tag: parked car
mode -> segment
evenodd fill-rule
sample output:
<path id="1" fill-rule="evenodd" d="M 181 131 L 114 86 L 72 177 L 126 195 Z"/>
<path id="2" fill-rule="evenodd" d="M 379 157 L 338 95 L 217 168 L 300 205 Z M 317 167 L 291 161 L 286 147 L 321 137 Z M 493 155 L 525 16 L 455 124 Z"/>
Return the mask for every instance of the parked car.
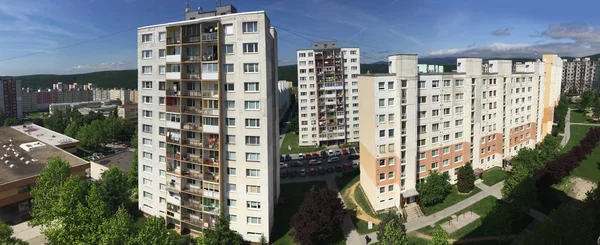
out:
<path id="1" fill-rule="evenodd" d="M 293 160 L 292 159 L 292 158 L 290 154 L 286 154 L 285 159 L 287 161 Z"/>
<path id="2" fill-rule="evenodd" d="M 281 177 L 282 178 L 286 178 L 287 176 L 287 171 L 285 170 L 281 170 L 280 178 Z"/>
<path id="3" fill-rule="evenodd" d="M 305 177 L 306 175 L 306 170 L 304 169 L 300 169 L 299 174 L 301 177 Z"/>
<path id="4" fill-rule="evenodd" d="M 307 160 L 313 159 L 312 158 L 312 157 L 311 153 L 307 153 L 304 155 L 304 159 Z"/>
<path id="5" fill-rule="evenodd" d="M 333 150 L 328 150 L 327 154 L 328 154 L 329 157 L 331 157 L 335 156 L 335 154 Z"/>
<path id="6" fill-rule="evenodd" d="M 129 147 L 130 145 L 130 143 L 129 142 L 125 142 L 121 145 L 124 147 Z"/>
<path id="7" fill-rule="evenodd" d="M 356 153 L 356 149 L 355 151 L 354 147 L 350 147 L 352 148 L 349 148 L 349 153 L 351 154 L 355 154 Z"/>
<path id="8" fill-rule="evenodd" d="M 351 155 L 348 157 L 350 161 L 351 160 L 358 160 L 359 159 L 359 155 L 353 155 L 355 154 Z"/>
<path id="9" fill-rule="evenodd" d="M 318 167 L 318 171 L 319 175 L 323 175 L 326 174 L 326 169 L 322 167 Z"/>
<path id="10" fill-rule="evenodd" d="M 300 160 L 304 160 L 304 156 L 303 153 L 299 153 L 297 159 Z"/>
<path id="11" fill-rule="evenodd" d="M 288 174 L 290 178 L 295 178 L 298 174 L 297 170 L 293 170 L 288 173 Z"/>
<path id="12" fill-rule="evenodd" d="M 346 170 L 352 170 L 352 166 L 349 164 L 343 164 L 343 169 Z"/>
<path id="13" fill-rule="evenodd" d="M 327 167 L 326 169 L 327 173 L 333 173 L 334 171 L 334 167 Z"/>
<path id="14" fill-rule="evenodd" d="M 343 171 L 343 167 L 339 165 L 335 166 L 335 171 L 338 172 L 342 172 Z"/>
<path id="15" fill-rule="evenodd" d="M 334 154 L 336 155 L 334 156 L 341 156 L 342 154 L 343 153 L 339 150 L 335 150 Z"/>
<path id="16" fill-rule="evenodd" d="M 313 159 L 309 161 L 309 165 L 321 165 L 322 163 L 322 161 L 314 159 Z"/>
<path id="17" fill-rule="evenodd" d="M 280 167 L 281 169 L 286 168 L 288 168 L 288 165 L 289 164 L 285 163 L 280 162 Z"/>
<path id="18" fill-rule="evenodd" d="M 328 158 L 328 163 L 333 163 L 338 162 L 340 161 L 339 157 L 333 157 L 329 159 Z"/>
<path id="19" fill-rule="evenodd" d="M 352 164 L 352 168 L 355 169 L 359 168 L 359 162 L 353 162 Z"/>
<path id="20" fill-rule="evenodd" d="M 285 161 L 285 156 L 283 155 L 280 156 L 280 161 Z"/>
<path id="21" fill-rule="evenodd" d="M 319 154 L 317 152 L 313 152 L 312 155 L 313 159 L 315 159 L 319 158 Z"/>
<path id="22" fill-rule="evenodd" d="M 321 157 L 323 158 L 327 158 L 329 156 L 327 152 L 327 151 L 324 150 L 320 152 Z"/>
<path id="23" fill-rule="evenodd" d="M 342 154 L 344 155 L 348 155 L 349 153 L 347 148 L 343 148 L 342 150 Z"/>
<path id="24" fill-rule="evenodd" d="M 303 165 L 303 163 L 299 161 L 295 161 L 291 163 L 291 166 L 294 167 L 299 167 Z"/>
<path id="25" fill-rule="evenodd" d="M 309 170 L 309 174 L 310 176 L 314 176 L 318 173 L 317 172 L 315 168 L 310 168 Z"/>

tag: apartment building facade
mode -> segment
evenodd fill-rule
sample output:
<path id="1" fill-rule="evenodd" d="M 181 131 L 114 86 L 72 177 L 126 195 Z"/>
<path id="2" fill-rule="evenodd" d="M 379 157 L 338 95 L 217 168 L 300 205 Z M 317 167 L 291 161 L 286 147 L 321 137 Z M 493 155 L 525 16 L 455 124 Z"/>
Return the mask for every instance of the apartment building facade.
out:
<path id="1" fill-rule="evenodd" d="M 2 97 L 0 101 L 0 108 L 4 111 L 6 118 L 15 118 L 21 121 L 23 114 L 22 97 L 20 92 L 21 90 L 21 81 L 17 80 L 12 77 L 0 77 L 0 94 Z"/>
<path id="2" fill-rule="evenodd" d="M 277 33 L 264 11 L 238 13 L 232 5 L 218 7 L 216 11 L 198 13 L 187 10 L 185 21 L 142 27 L 138 29 L 139 110 L 138 123 L 140 129 L 139 138 L 139 208 L 146 214 L 164 216 L 168 225 L 183 233 L 199 234 L 215 225 L 216 217 L 222 212 L 230 217 L 232 229 L 238 231 L 247 241 L 258 242 L 262 234 L 269 239 L 274 219 L 274 208 L 279 196 L 278 96 L 270 96 L 277 93 Z"/>
<path id="3" fill-rule="evenodd" d="M 359 76 L 359 92 L 362 99 L 360 109 L 361 184 L 374 209 L 382 210 L 394 207 L 398 208 L 417 200 L 418 193 L 416 187 L 431 171 L 448 172 L 452 183 L 456 182 L 458 168 L 471 161 L 474 169 L 485 170 L 494 167 L 501 167 L 523 147 L 532 148 L 543 139 L 542 129 L 545 113 L 545 95 L 553 89 L 546 88 L 546 65 L 543 61 L 530 62 L 514 69 L 510 60 L 491 60 L 484 64 L 481 58 L 457 58 L 457 72 L 429 72 L 419 73 L 417 55 L 394 55 L 389 57 L 389 74 L 364 74 Z M 555 79 L 552 85 L 560 90 L 560 79 Z"/>
<path id="4" fill-rule="evenodd" d="M 336 42 L 313 42 L 311 49 L 297 50 L 298 78 L 298 102 L 299 146 L 316 146 L 338 144 L 350 142 L 358 142 L 359 138 L 358 111 L 359 104 L 358 93 L 358 83 L 357 78 L 360 73 L 360 48 L 340 48 Z"/>
<path id="5" fill-rule="evenodd" d="M 587 57 L 585 58 L 576 58 L 571 61 L 564 59 L 562 61 L 563 65 L 562 80 L 562 87 L 565 92 L 572 92 L 580 94 L 588 90 L 592 89 L 595 78 L 596 69 L 599 61 L 594 61 Z"/>

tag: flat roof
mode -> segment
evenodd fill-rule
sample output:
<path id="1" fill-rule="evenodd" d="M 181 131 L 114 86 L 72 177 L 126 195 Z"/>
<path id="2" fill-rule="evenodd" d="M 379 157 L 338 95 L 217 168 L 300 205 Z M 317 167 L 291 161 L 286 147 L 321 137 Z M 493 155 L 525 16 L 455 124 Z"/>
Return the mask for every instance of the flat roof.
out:
<path id="1" fill-rule="evenodd" d="M 1 137 L 0 141 L 0 185 L 2 185 L 21 180 L 37 176 L 46 165 L 51 158 L 57 156 L 68 162 L 73 167 L 87 165 L 87 162 L 65 151 L 50 144 L 46 144 L 46 146 L 39 149 L 28 152 L 21 148 L 19 145 L 29 143 L 38 142 L 39 140 L 12 127 L 1 127 L 0 132 Z"/>
<path id="2" fill-rule="evenodd" d="M 40 126 L 35 124 L 24 125 L 12 126 L 11 128 L 29 136 L 35 139 L 34 141 L 42 141 L 43 143 L 55 146 L 58 146 L 66 144 L 78 143 L 79 141 L 75 139 L 70 137 Z"/>
<path id="3" fill-rule="evenodd" d="M 260 11 L 242 12 L 238 13 L 234 13 L 223 15 L 213 16 L 191 20 L 188 20 L 172 22 L 160 24 L 146 26 L 138 27 L 138 30 L 143 29 L 149 28 L 153 28 L 165 26 L 174 26 L 192 24 L 199 23 L 212 20 L 217 20 L 226 17 L 243 15 L 258 14 L 263 13 L 264 15 L 265 11 Z"/>
<path id="4" fill-rule="evenodd" d="M 385 76 L 394 76 L 397 74 L 395 73 L 368 73 L 366 74 L 360 74 L 357 76 L 370 76 L 374 77 Z"/>
<path id="5" fill-rule="evenodd" d="M 134 152 L 129 150 L 125 150 L 115 154 L 107 156 L 103 158 L 90 161 L 93 163 L 98 164 L 105 166 L 109 168 L 113 166 L 116 166 L 122 170 L 122 171 L 127 172 L 130 170 L 131 162 L 132 161 Z"/>

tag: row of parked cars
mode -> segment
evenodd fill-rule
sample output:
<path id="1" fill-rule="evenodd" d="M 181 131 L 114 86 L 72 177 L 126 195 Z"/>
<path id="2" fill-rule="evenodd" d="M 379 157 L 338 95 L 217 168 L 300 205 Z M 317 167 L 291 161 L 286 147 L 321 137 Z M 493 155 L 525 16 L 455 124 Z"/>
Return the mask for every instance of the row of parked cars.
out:
<path id="1" fill-rule="evenodd" d="M 299 153 L 297 159 L 295 160 L 308 160 L 321 158 L 336 157 L 337 157 L 350 154 L 350 150 L 348 148 L 344 148 L 340 150 L 339 149 L 333 150 L 324 150 L 320 152 L 320 154 L 316 152 L 308 153 L 302 154 L 304 153 Z M 280 161 L 289 161 L 294 160 L 290 154 L 285 154 L 287 155 L 281 155 L 280 157 Z"/>
<path id="2" fill-rule="evenodd" d="M 286 178 L 288 177 L 293 178 L 298 176 L 302 177 L 319 175 L 324 175 L 328 173 L 347 171 L 353 169 L 358 168 L 358 163 L 354 163 L 350 164 L 346 164 L 327 167 L 322 167 L 322 166 L 310 168 L 308 170 L 304 168 L 297 170 L 281 170 L 280 178 Z"/>

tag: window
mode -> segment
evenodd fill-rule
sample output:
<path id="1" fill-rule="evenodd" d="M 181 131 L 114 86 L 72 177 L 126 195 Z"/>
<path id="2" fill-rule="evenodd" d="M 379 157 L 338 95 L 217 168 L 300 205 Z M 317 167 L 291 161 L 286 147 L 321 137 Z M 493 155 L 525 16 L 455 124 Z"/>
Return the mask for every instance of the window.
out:
<path id="1" fill-rule="evenodd" d="M 427 131 L 427 126 L 425 125 L 420 125 L 418 128 L 418 133 L 426 133 Z"/>
<path id="2" fill-rule="evenodd" d="M 236 152 L 232 151 L 227 151 L 226 150 L 225 155 L 226 160 L 230 160 L 235 161 L 236 159 Z"/>
<path id="3" fill-rule="evenodd" d="M 432 124 L 432 131 L 435 132 L 439 131 L 439 123 L 436 123 Z"/>
<path id="4" fill-rule="evenodd" d="M 419 153 L 418 158 L 419 156 L 418 160 L 422 160 L 426 158 L 426 153 Z"/>
<path id="5" fill-rule="evenodd" d="M 444 147 L 443 150 L 443 154 L 448 154 L 450 151 L 450 147 Z"/>
<path id="6" fill-rule="evenodd" d="M 143 197 L 147 199 L 151 199 L 153 198 L 153 194 L 149 192 L 145 191 L 143 193 Z"/>
<path id="7" fill-rule="evenodd" d="M 257 82 L 247 82 L 245 83 L 244 84 L 244 88 L 245 92 L 259 92 L 259 83 Z"/>
<path id="8" fill-rule="evenodd" d="M 432 102 L 435 103 L 439 102 L 439 95 L 433 95 L 432 98 Z"/>
<path id="9" fill-rule="evenodd" d="M 257 22 L 243 22 L 242 26 L 243 32 L 244 33 L 257 33 L 258 31 L 257 26 Z"/>
<path id="10" fill-rule="evenodd" d="M 164 49 L 159 49 L 159 58 L 165 58 L 166 56 L 166 50 Z"/>
<path id="11" fill-rule="evenodd" d="M 166 86 L 164 81 L 159 81 L 159 90 L 164 91 Z"/>
<path id="12" fill-rule="evenodd" d="M 261 223 L 261 218 L 259 217 L 249 217 L 251 216 L 247 217 L 247 224 L 258 225 L 262 224 Z"/>
<path id="13" fill-rule="evenodd" d="M 246 143 L 246 145 L 260 145 L 260 136 L 247 136 L 245 137 Z"/>
<path id="14" fill-rule="evenodd" d="M 165 149 L 166 147 L 166 142 L 161 142 L 163 141 L 159 142 L 159 148 L 161 149 Z"/>
<path id="15" fill-rule="evenodd" d="M 236 176 L 237 174 L 237 170 L 238 169 L 229 167 L 228 169 L 227 167 L 227 174 L 231 176 Z"/>
<path id="16" fill-rule="evenodd" d="M 159 34 L 159 41 L 165 41 L 166 39 L 166 32 L 161 32 L 157 33 Z"/>
<path id="17" fill-rule="evenodd" d="M 235 84 L 233 83 L 226 83 L 225 86 L 225 91 L 228 92 L 234 92 L 235 90 Z"/>
<path id="18" fill-rule="evenodd" d="M 230 207 L 236 207 L 237 205 L 237 200 L 235 199 L 227 199 L 227 206 Z"/>
<path id="19" fill-rule="evenodd" d="M 384 123 L 385 122 L 385 118 L 386 118 L 384 114 L 382 115 L 377 116 L 379 117 L 379 123 Z"/>
<path id="20" fill-rule="evenodd" d="M 250 209 L 261 209 L 261 203 L 257 201 L 247 201 L 247 208 Z"/>
<path id="21" fill-rule="evenodd" d="M 449 164 L 449 160 L 448 159 L 444 159 L 443 162 L 443 166 L 448 166 Z"/>
<path id="22" fill-rule="evenodd" d="M 388 179 L 393 179 L 394 177 L 394 172 L 388 172 Z"/>
<path id="23" fill-rule="evenodd" d="M 457 119 L 459 120 L 455 120 L 455 126 L 459 126 L 463 125 L 463 119 Z"/>
<path id="24" fill-rule="evenodd" d="M 379 90 L 385 90 L 385 82 L 379 82 L 378 85 Z"/>
<path id="25" fill-rule="evenodd" d="M 462 79 L 459 79 L 455 80 L 455 86 L 460 87 L 461 85 L 462 87 L 464 83 Z"/>
<path id="26" fill-rule="evenodd" d="M 420 166 L 418 168 L 418 173 L 422 173 L 426 171 L 426 166 L 424 165 Z"/>
<path id="27" fill-rule="evenodd" d="M 299 53 L 298 56 L 301 57 L 306 57 L 306 53 Z"/>
<path id="28" fill-rule="evenodd" d="M 454 158 L 454 162 L 457 163 L 462 161 L 462 156 L 457 156 Z"/>
<path id="29" fill-rule="evenodd" d="M 142 84 L 142 88 L 145 89 L 152 89 L 152 81 L 143 81 Z"/>
<path id="30" fill-rule="evenodd" d="M 152 34 L 142 34 L 142 42 L 145 43 L 152 42 Z"/>
<path id="31" fill-rule="evenodd" d="M 439 110 L 435 109 L 437 110 L 432 110 L 432 116 L 434 117 L 438 117 L 439 115 Z"/>
<path id="32" fill-rule="evenodd" d="M 455 135 L 455 139 L 458 139 L 463 137 L 463 132 L 456 132 Z"/>
<path id="33" fill-rule="evenodd" d="M 456 94 L 455 95 L 455 99 L 458 100 L 463 100 L 464 94 L 465 93 L 458 93 Z"/>
<path id="34" fill-rule="evenodd" d="M 450 121 L 446 121 L 445 123 L 444 121 L 444 128 L 449 128 L 450 126 Z"/>
<path id="35" fill-rule="evenodd" d="M 143 117 L 146 118 L 152 118 L 152 111 L 144 110 L 143 111 Z"/>
<path id="36" fill-rule="evenodd" d="M 231 110 L 235 110 L 235 101 L 233 100 L 227 100 L 226 103 L 226 109 Z"/>
<path id="37" fill-rule="evenodd" d="M 260 153 L 246 153 L 246 161 L 250 161 L 255 162 L 260 161 Z"/>
<path id="38" fill-rule="evenodd" d="M 247 185 L 246 188 L 247 193 L 256 194 L 260 194 L 260 186 L 252 185 Z"/>
<path id="39" fill-rule="evenodd" d="M 258 63 L 245 63 L 244 66 L 244 72 L 247 73 L 257 73 L 259 72 Z"/>
<path id="40" fill-rule="evenodd" d="M 427 97 L 425 96 L 420 96 L 419 99 L 419 103 L 427 103 Z"/>
<path id="41" fill-rule="evenodd" d="M 426 118 L 426 111 L 419 111 L 418 117 L 421 119 L 424 118 Z"/>
<path id="42" fill-rule="evenodd" d="M 379 130 L 379 137 L 381 138 L 385 137 L 385 130 Z"/>
<path id="43" fill-rule="evenodd" d="M 142 59 L 148 59 L 152 58 L 152 50 L 143 50 L 142 53 Z"/>
<path id="44" fill-rule="evenodd" d="M 235 144 L 236 139 L 236 135 L 226 135 L 226 144 Z"/>
<path id="45" fill-rule="evenodd" d="M 394 82 L 392 81 L 388 81 L 388 90 L 393 90 L 394 88 Z"/>
<path id="46" fill-rule="evenodd" d="M 423 89 L 426 87 L 426 82 L 424 81 L 419 81 L 418 84 L 418 88 Z"/>
<path id="47" fill-rule="evenodd" d="M 260 119 L 245 119 L 245 126 L 248 128 L 259 128 L 260 126 Z"/>
<path id="48" fill-rule="evenodd" d="M 432 150 L 432 157 L 436 157 L 439 156 L 439 150 L 435 149 L 437 150 Z"/>
<path id="49" fill-rule="evenodd" d="M 152 66 L 142 66 L 142 74 L 152 74 Z"/>
<path id="50" fill-rule="evenodd" d="M 143 171 L 147 173 L 152 173 L 153 169 L 151 166 L 145 165 L 143 167 Z"/>
<path id="51" fill-rule="evenodd" d="M 228 190 L 231 192 L 236 192 L 237 190 L 237 185 L 235 184 L 229 183 L 228 186 Z"/>
<path id="52" fill-rule="evenodd" d="M 424 146 L 426 144 L 426 140 L 425 139 L 421 139 L 419 140 L 418 141 L 418 146 Z"/>
<path id="53" fill-rule="evenodd" d="M 463 111 L 463 106 L 459 106 L 455 107 L 455 113 L 462 113 Z"/>
<path id="54" fill-rule="evenodd" d="M 234 54 L 234 48 L 233 44 L 226 44 L 222 47 L 224 47 L 224 50 L 225 54 Z"/>
<path id="55" fill-rule="evenodd" d="M 379 99 L 379 107 L 384 107 L 385 105 L 385 99 Z"/>
<path id="56" fill-rule="evenodd" d="M 432 143 L 434 144 L 439 142 L 439 137 L 435 136 L 437 137 L 432 137 Z"/>
<path id="57" fill-rule="evenodd" d="M 385 173 L 380 173 L 379 176 L 379 180 L 385 180 Z"/>
<path id="58" fill-rule="evenodd" d="M 432 83 L 432 88 L 439 88 L 439 80 L 433 80 Z"/>
<path id="59" fill-rule="evenodd" d="M 166 66 L 159 66 L 159 74 L 165 74 L 166 72 Z"/>
<path id="60" fill-rule="evenodd" d="M 385 187 L 379 187 L 379 192 L 381 193 L 385 193 Z"/>
<path id="61" fill-rule="evenodd" d="M 451 85 L 451 80 L 444 80 L 444 87 L 450 87 Z"/>
<path id="62" fill-rule="evenodd" d="M 243 52 L 246 53 L 258 53 L 258 43 L 244 43 L 243 46 Z"/>
<path id="63" fill-rule="evenodd" d="M 223 24 L 222 27 L 224 31 L 225 35 L 232 35 L 233 33 L 233 25 L 231 24 Z"/>
<path id="64" fill-rule="evenodd" d="M 152 133 L 152 125 L 143 124 L 143 132 L 146 133 Z"/>
<path id="65" fill-rule="evenodd" d="M 146 159 L 150 159 L 151 161 L 152 157 L 152 153 L 144 152 L 143 153 L 143 158 Z"/>
<path id="66" fill-rule="evenodd" d="M 449 94 L 445 94 L 443 95 L 444 101 L 445 102 L 450 102 L 451 98 L 451 95 Z"/>
<path id="67" fill-rule="evenodd" d="M 228 73 L 234 73 L 234 64 L 224 64 L 224 68 L 227 74 Z"/>
<path id="68" fill-rule="evenodd" d="M 394 104 L 394 98 L 388 98 L 388 106 L 393 106 Z"/>
<path id="69" fill-rule="evenodd" d="M 463 145 L 461 144 L 456 144 L 455 147 L 455 151 L 458 151 L 463 149 Z"/>
<path id="70" fill-rule="evenodd" d="M 246 172 L 246 177 L 260 177 L 260 170 L 256 169 L 247 169 Z"/>
<path id="71" fill-rule="evenodd" d="M 260 102 L 258 101 L 246 101 L 244 102 L 245 106 L 245 110 L 260 110 Z"/>
<path id="72" fill-rule="evenodd" d="M 394 120 L 394 114 L 392 113 L 388 115 L 388 120 L 389 122 L 393 122 Z"/>
<path id="73" fill-rule="evenodd" d="M 379 165 L 380 167 L 385 166 L 385 161 L 386 160 L 382 159 L 380 160 L 379 161 Z"/>
<path id="74" fill-rule="evenodd" d="M 431 164 L 431 169 L 437 169 L 438 167 L 438 162 L 435 162 Z"/>
<path id="75" fill-rule="evenodd" d="M 236 119 L 234 118 L 226 118 L 225 126 L 226 125 L 228 127 L 235 127 L 235 123 Z"/>
<path id="76" fill-rule="evenodd" d="M 389 129 L 388 132 L 388 137 L 394 137 L 395 135 L 395 130 L 393 129 Z"/>
<path id="77" fill-rule="evenodd" d="M 164 170 L 159 170 L 159 176 L 164 178 L 166 175 L 166 171 Z"/>

